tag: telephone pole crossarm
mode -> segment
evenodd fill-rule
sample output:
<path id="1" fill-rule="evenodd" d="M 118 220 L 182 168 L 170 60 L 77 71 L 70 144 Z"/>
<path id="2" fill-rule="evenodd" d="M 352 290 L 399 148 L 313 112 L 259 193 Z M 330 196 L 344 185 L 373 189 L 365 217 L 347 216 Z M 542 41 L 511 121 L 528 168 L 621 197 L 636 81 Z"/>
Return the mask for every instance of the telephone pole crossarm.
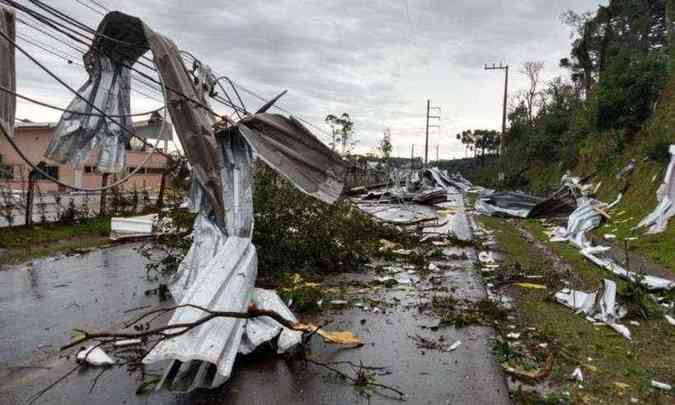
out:
<path id="1" fill-rule="evenodd" d="M 502 149 L 504 141 L 504 136 L 506 129 L 507 100 L 508 96 L 508 78 L 509 66 L 501 63 L 497 66 L 494 62 L 492 65 L 485 64 L 484 69 L 487 70 L 504 70 L 505 72 L 504 95 L 503 94 L 502 128 L 500 136 L 499 149 L 499 155 L 502 156 Z"/>
<path id="2" fill-rule="evenodd" d="M 441 120 L 441 108 L 437 106 L 431 106 L 431 100 L 428 99 L 427 102 L 426 116 L 425 139 L 425 147 L 424 166 L 426 167 L 428 164 L 428 153 L 429 133 L 429 129 L 434 127 L 439 128 L 441 127 L 438 125 L 430 125 L 429 120 L 432 119 L 436 119 Z M 429 115 L 432 110 L 438 111 L 438 115 Z"/>

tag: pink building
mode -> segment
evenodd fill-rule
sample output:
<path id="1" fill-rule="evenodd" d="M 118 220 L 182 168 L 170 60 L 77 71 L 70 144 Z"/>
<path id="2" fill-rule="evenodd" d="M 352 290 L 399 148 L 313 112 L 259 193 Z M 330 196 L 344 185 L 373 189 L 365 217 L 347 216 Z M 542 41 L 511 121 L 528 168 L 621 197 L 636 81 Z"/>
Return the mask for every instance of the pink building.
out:
<path id="1" fill-rule="evenodd" d="M 103 176 L 95 171 L 95 152 L 91 152 L 91 156 L 77 171 L 69 164 L 60 164 L 43 157 L 56 123 L 17 122 L 15 133 L 15 141 L 24 154 L 34 163 L 44 162 L 47 166 L 47 173 L 65 183 L 86 188 L 95 188 L 101 186 Z M 15 190 L 25 189 L 30 169 L 4 137 L 0 137 L 0 184 Z M 161 180 L 161 175 L 167 163 L 166 157 L 159 153 L 154 153 L 143 168 L 122 186 L 124 190 L 131 191 L 135 188 L 139 191 L 146 189 L 151 192 L 158 192 Z M 142 142 L 133 138 L 127 148 L 127 172 L 109 176 L 108 184 L 126 175 L 140 165 L 151 150 L 151 146 L 143 146 Z M 150 120 L 134 122 L 135 134 L 146 139 L 149 144 L 153 144 L 158 136 L 161 126 L 161 118 L 151 117 Z M 39 179 L 36 184 L 42 192 L 59 191 L 71 191 L 46 179 Z M 168 147 L 168 142 L 162 140 L 158 150 L 165 152 Z"/>

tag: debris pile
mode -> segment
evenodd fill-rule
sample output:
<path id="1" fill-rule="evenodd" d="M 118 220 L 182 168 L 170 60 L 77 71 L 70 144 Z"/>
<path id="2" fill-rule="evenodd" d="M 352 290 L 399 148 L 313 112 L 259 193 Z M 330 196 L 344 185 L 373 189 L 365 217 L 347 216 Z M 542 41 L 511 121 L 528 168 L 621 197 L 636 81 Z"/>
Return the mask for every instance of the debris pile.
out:
<path id="1" fill-rule="evenodd" d="M 560 187 L 547 198 L 536 197 L 522 192 L 496 192 L 488 190 L 484 190 L 476 201 L 475 206 L 476 211 L 484 215 L 524 218 L 538 218 L 569 215 L 577 206 L 576 200 L 587 191 L 589 185 L 584 185 L 582 179 L 567 174 L 562 177 Z"/>
<path id="2" fill-rule="evenodd" d="M 665 176 L 663 182 L 657 191 L 657 201 L 659 202 L 656 208 L 636 226 L 636 228 L 649 227 L 647 233 L 660 233 L 664 231 L 670 218 L 675 216 L 675 145 L 670 145 L 669 150 L 671 157 L 670 163 L 667 167 Z"/>
<path id="3" fill-rule="evenodd" d="M 463 193 L 472 187 L 470 182 L 459 175 L 449 175 L 437 168 L 427 168 L 405 177 L 401 171 L 394 170 L 389 181 L 382 189 L 354 196 L 353 200 L 360 209 L 381 221 L 403 227 L 421 227 L 426 240 L 436 236 L 452 234 L 461 241 L 470 241 L 472 237 L 471 227 L 465 215 L 450 215 L 464 210 Z"/>
<path id="4" fill-rule="evenodd" d="M 257 272 L 257 253 L 253 245 L 252 166 L 254 157 L 258 157 L 302 191 L 329 204 L 335 202 L 341 194 L 346 169 L 342 159 L 319 140 L 297 120 L 266 112 L 277 99 L 268 102 L 255 113 L 245 112 L 238 122 L 214 114 L 207 99 L 218 84 L 210 67 L 196 62 L 191 71 L 185 66 L 179 49 L 170 39 L 154 31 L 139 19 L 119 12 L 109 12 L 100 22 L 95 39 L 85 57 L 89 79 L 79 90 L 60 120 L 49 144 L 47 157 L 62 162 L 69 161 L 76 165 L 86 160 L 92 150 L 98 150 L 96 164 L 100 171 L 108 173 L 120 172 L 126 167 L 125 147 L 131 134 L 130 107 L 130 68 L 143 54 L 151 50 L 165 96 L 164 113 L 169 115 L 192 169 L 193 177 L 190 208 L 198 213 L 193 230 L 193 243 L 168 288 L 178 304 L 168 325 L 197 325 L 159 341 L 143 359 L 144 363 L 173 360 L 161 384 L 173 389 L 189 391 L 199 387 L 212 388 L 219 386 L 230 377 L 237 353 L 250 353 L 263 342 L 273 342 L 280 354 L 301 343 L 302 331 L 315 332 L 332 342 L 353 344 L 359 340 L 350 334 L 330 335 L 314 326 L 299 324 L 289 309 L 273 291 L 255 288 Z M 269 317 L 216 317 L 201 324 L 205 311 L 246 314 L 250 309 L 274 312 L 286 321 L 284 325 Z M 148 221 L 130 224 L 144 227 L 139 232 L 146 233 Z M 84 356 L 89 361 L 99 353 Z M 297 325 L 291 330 L 285 325 Z"/>
<path id="5" fill-rule="evenodd" d="M 616 283 L 610 280 L 604 279 L 602 288 L 592 293 L 586 293 L 581 291 L 571 290 L 566 288 L 555 294 L 555 299 L 562 304 L 574 310 L 587 316 L 590 321 L 594 322 L 598 321 L 606 324 L 627 339 L 631 339 L 630 332 L 627 327 L 617 322 L 628 313 L 625 308 L 617 304 L 616 299 Z"/>

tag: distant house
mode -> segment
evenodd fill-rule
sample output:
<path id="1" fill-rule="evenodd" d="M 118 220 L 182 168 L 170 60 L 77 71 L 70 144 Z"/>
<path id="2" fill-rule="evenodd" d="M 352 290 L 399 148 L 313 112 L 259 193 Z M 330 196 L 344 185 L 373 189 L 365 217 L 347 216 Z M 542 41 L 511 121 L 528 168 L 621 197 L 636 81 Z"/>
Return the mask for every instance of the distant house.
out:
<path id="1" fill-rule="evenodd" d="M 35 164 L 44 162 L 47 173 L 65 183 L 86 188 L 95 188 L 101 186 L 102 180 L 102 175 L 96 171 L 94 159 L 96 154 L 93 150 L 91 156 L 80 168 L 75 169 L 69 164 L 60 164 L 44 157 L 50 137 L 56 126 L 56 123 L 40 122 L 17 122 L 15 132 L 15 141 L 24 154 Z M 0 137 L 0 184 L 15 190 L 25 189 L 30 168 L 14 150 L 4 137 Z M 139 190 L 158 191 L 161 181 L 161 176 L 167 164 L 167 158 L 159 153 L 155 153 L 149 159 L 145 166 L 134 176 L 121 186 L 125 190 L 129 191 L 135 189 Z M 132 138 L 127 147 L 127 171 L 109 177 L 108 184 L 136 169 L 144 160 L 150 152 L 152 146 L 144 146 L 140 140 Z M 149 120 L 134 122 L 134 132 L 138 136 L 146 139 L 149 144 L 154 145 L 161 129 L 161 117 L 157 115 L 152 115 Z M 70 191 L 63 187 L 43 178 L 37 181 L 37 187 L 43 192 L 62 191 Z M 161 141 L 158 151 L 167 152 L 169 141 Z"/>

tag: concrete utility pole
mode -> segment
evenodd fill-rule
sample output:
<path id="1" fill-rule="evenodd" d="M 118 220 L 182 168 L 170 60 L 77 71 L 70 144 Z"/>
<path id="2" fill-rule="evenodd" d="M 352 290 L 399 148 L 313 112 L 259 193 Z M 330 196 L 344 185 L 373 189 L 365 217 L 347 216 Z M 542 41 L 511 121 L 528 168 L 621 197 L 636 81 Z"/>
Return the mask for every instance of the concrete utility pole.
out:
<path id="1" fill-rule="evenodd" d="M 501 63 L 497 66 L 494 63 L 490 66 L 486 64 L 484 67 L 485 70 L 504 70 L 505 72 L 504 94 L 503 99 L 503 107 L 502 126 L 502 130 L 500 135 L 499 154 L 501 157 L 502 153 L 502 149 L 504 141 L 504 136 L 506 128 L 506 113 L 507 107 L 508 85 L 508 78 L 509 66 Z"/>
<path id="2" fill-rule="evenodd" d="M 440 107 L 431 107 L 431 102 L 428 98 L 427 102 L 426 117 L 426 129 L 425 134 L 426 132 L 425 145 L 425 157 L 424 162 L 425 168 L 428 164 L 428 152 L 429 130 L 430 127 L 439 127 L 439 125 L 429 125 L 429 118 L 440 119 L 440 114 L 441 110 Z M 438 110 L 438 116 L 431 116 L 430 113 L 431 110 Z"/>

